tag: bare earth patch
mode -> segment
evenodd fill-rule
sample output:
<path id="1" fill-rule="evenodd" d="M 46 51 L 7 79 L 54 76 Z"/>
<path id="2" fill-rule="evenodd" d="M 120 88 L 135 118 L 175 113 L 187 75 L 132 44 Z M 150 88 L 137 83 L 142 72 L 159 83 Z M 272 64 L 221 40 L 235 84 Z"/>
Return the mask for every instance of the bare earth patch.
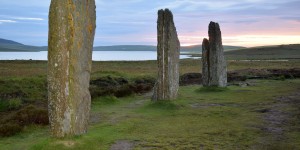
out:
<path id="1" fill-rule="evenodd" d="M 297 120 L 294 118 L 299 119 L 300 101 L 300 90 L 299 88 L 297 92 L 287 96 L 282 96 L 275 98 L 275 102 L 269 108 L 261 109 L 263 110 L 258 110 L 258 112 L 263 113 L 264 126 L 261 128 L 264 132 L 266 136 L 261 138 L 260 142 L 260 146 L 267 148 L 274 148 L 279 149 L 284 147 L 287 134 L 292 131 L 300 130 L 300 127 L 294 125 Z M 299 117 L 294 117 L 297 116 Z"/>
<path id="2" fill-rule="evenodd" d="M 126 140 L 118 140 L 120 141 L 116 141 L 111 147 L 110 150 L 132 150 L 134 148 L 135 144 L 136 143 Z"/>
<path id="3" fill-rule="evenodd" d="M 103 114 L 99 113 L 91 112 L 89 120 L 89 124 L 95 124 L 100 123 L 103 119 Z"/>
<path id="4" fill-rule="evenodd" d="M 226 106 L 231 107 L 238 107 L 241 105 L 230 103 L 225 103 L 227 104 L 223 103 L 225 104 L 217 103 L 193 103 L 188 105 L 191 106 L 189 107 L 196 109 L 203 109 L 211 107 L 222 107 Z"/>
<path id="5" fill-rule="evenodd" d="M 131 103 L 124 107 L 125 108 L 127 108 L 132 109 L 137 108 L 144 105 L 148 100 L 149 102 L 149 100 L 153 94 L 153 91 L 149 92 L 144 94 L 143 95 L 142 99 L 139 100 Z"/>

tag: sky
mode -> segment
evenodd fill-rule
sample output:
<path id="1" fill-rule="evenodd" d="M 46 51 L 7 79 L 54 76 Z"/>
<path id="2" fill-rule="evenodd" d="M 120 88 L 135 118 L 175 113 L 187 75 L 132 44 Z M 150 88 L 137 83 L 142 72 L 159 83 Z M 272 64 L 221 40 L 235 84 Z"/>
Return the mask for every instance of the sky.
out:
<path id="1" fill-rule="evenodd" d="M 157 45 L 156 32 L 157 11 L 160 9 L 168 8 L 173 12 L 175 24 L 181 45 L 190 45 L 201 44 L 203 39 L 208 37 L 208 25 L 210 21 L 218 22 L 221 28 L 223 41 L 223 45 L 247 46 L 246 47 L 267 45 L 290 44 L 300 43 L 300 0 L 96 0 L 97 25 L 94 43 L 94 46 L 123 45 Z M 46 46 L 48 38 L 48 15 L 50 0 L 0 0 L 0 38 L 10 39 L 27 45 Z"/>

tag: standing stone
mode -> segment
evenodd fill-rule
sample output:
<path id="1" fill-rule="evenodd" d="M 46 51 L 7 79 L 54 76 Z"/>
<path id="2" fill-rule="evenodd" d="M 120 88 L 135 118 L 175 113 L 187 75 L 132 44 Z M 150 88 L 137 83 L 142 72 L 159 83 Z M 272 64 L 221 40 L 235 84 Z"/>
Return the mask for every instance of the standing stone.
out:
<path id="1" fill-rule="evenodd" d="M 157 29 L 158 39 L 157 51 L 158 71 L 158 75 L 157 82 L 154 88 L 154 93 L 152 99 L 153 101 L 162 100 L 169 100 L 176 99 L 178 91 L 179 85 L 179 63 L 180 43 L 177 34 L 175 25 L 174 24 L 172 12 L 168 9 L 163 10 L 159 10 L 158 13 Z"/>
<path id="2" fill-rule="evenodd" d="M 51 3 L 49 15 L 49 28 L 48 51 L 48 103 L 50 126 L 51 134 L 55 137 L 61 137 L 79 135 L 87 132 L 88 121 L 89 117 L 91 98 L 89 91 L 89 85 L 92 60 L 92 52 L 95 30 L 96 25 L 95 24 L 96 16 L 95 7 L 95 0 L 52 0 Z"/>
<path id="3" fill-rule="evenodd" d="M 221 32 L 220 29 L 219 24 L 214 22 L 210 22 L 209 27 L 209 33 L 208 31 L 209 36 L 209 40 L 205 39 L 203 40 L 202 47 L 202 65 L 203 65 L 202 69 L 203 77 L 202 76 L 203 82 L 203 86 L 211 86 L 226 87 L 227 85 L 227 68 L 226 61 L 224 56 L 224 52 L 222 42 Z"/>

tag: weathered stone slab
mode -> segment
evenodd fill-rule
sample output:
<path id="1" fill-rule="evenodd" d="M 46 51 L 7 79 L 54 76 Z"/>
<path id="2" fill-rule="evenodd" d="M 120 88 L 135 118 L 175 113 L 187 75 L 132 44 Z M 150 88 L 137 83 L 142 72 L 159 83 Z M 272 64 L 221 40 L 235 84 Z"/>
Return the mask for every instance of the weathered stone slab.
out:
<path id="1" fill-rule="evenodd" d="M 49 29 L 48 52 L 48 103 L 50 126 L 50 130 L 53 137 L 62 137 L 82 134 L 87 132 L 88 120 L 89 116 L 91 99 L 89 91 L 89 85 L 92 60 L 92 52 L 95 30 L 96 25 L 95 24 L 96 16 L 95 7 L 95 0 L 52 0 L 51 3 L 49 15 Z"/>
<path id="2" fill-rule="evenodd" d="M 158 40 L 157 51 L 158 71 L 158 75 L 157 82 L 154 89 L 154 93 L 152 99 L 153 101 L 160 100 L 169 100 L 176 99 L 178 91 L 179 85 L 179 63 L 180 45 L 173 19 L 173 15 L 170 10 L 167 9 L 158 11 L 157 32 Z"/>
<path id="3" fill-rule="evenodd" d="M 213 86 L 226 87 L 227 85 L 227 68 L 226 61 L 224 55 L 224 48 L 223 50 L 221 31 L 218 23 L 212 22 L 211 23 L 210 21 L 208 35 L 209 33 L 209 40 L 205 39 L 203 40 L 202 51 L 202 57 L 203 71 L 202 69 L 203 75 L 203 86 Z"/>

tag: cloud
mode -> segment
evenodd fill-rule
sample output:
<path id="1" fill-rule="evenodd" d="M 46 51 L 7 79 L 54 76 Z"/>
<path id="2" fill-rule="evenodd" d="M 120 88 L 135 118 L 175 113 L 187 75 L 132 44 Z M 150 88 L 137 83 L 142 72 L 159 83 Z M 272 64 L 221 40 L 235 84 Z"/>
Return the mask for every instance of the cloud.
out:
<path id="1" fill-rule="evenodd" d="M 0 18 L 4 18 L 12 20 L 17 20 L 32 21 L 42 21 L 46 19 L 34 17 L 30 17 L 16 16 L 4 15 L 0 15 Z"/>
<path id="2" fill-rule="evenodd" d="M 16 23 L 18 21 L 10 20 L 0 20 L 1 25 L 3 23 Z"/>
<path id="3" fill-rule="evenodd" d="M 27 1 L 19 0 L 8 0 L 10 1 L 3 0 L 2 2 L 1 0 L 1 5 L 4 6 L 10 6 L 25 7 L 47 7 L 50 5 L 50 1 L 52 0 L 25 0 Z"/>
<path id="4" fill-rule="evenodd" d="M 45 19 L 41 18 L 37 18 L 23 17 L 12 17 L 13 19 L 20 20 L 25 20 L 38 21 L 42 21 Z"/>

